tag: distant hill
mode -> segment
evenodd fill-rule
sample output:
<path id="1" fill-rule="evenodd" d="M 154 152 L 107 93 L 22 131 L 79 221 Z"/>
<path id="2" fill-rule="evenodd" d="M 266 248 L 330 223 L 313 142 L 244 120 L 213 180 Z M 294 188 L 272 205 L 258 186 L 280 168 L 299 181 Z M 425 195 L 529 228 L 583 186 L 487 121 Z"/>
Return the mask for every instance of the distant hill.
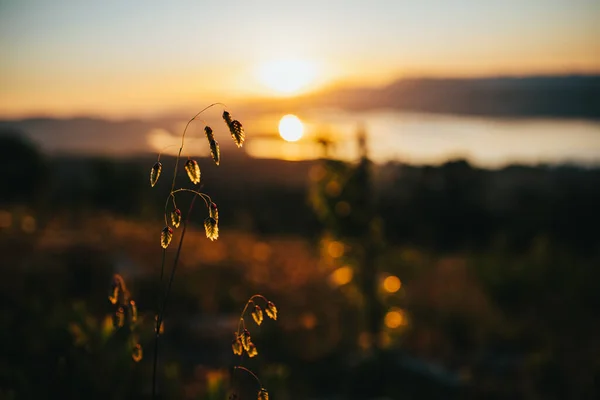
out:
<path id="1" fill-rule="evenodd" d="M 600 74 L 588 76 L 541 76 L 519 77 L 457 78 L 428 78 L 400 79 L 382 88 L 337 88 L 306 96 L 300 99 L 280 103 L 280 107 L 289 107 L 289 102 L 298 107 L 333 107 L 351 110 L 364 110 L 390 108 L 408 111 L 501 117 L 544 117 L 600 119 Z"/>

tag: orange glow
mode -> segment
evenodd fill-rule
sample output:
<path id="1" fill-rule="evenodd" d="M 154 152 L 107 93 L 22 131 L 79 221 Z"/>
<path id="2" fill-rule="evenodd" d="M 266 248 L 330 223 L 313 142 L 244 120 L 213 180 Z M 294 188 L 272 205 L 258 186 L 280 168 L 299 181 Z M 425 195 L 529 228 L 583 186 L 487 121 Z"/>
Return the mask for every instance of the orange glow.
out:
<path id="1" fill-rule="evenodd" d="M 327 251 L 328 249 L 328 254 L 333 258 L 337 258 L 341 257 L 344 253 L 344 246 L 341 242 L 337 241 L 333 241 L 328 244 Z"/>
<path id="2" fill-rule="evenodd" d="M 386 326 L 391 329 L 395 329 L 405 325 L 407 323 L 405 314 L 403 310 L 399 309 L 393 309 L 388 312 L 385 316 L 384 322 Z"/>
<path id="3" fill-rule="evenodd" d="M 391 275 L 387 277 L 384 279 L 383 283 L 384 290 L 390 293 L 396 293 L 401 287 L 401 283 L 400 279 L 396 276 Z"/>
<path id="4" fill-rule="evenodd" d="M 330 282 L 335 286 L 340 286 L 344 285 L 348 283 L 352 280 L 353 276 L 353 272 L 351 268 L 346 266 L 336 269 L 330 276 Z"/>

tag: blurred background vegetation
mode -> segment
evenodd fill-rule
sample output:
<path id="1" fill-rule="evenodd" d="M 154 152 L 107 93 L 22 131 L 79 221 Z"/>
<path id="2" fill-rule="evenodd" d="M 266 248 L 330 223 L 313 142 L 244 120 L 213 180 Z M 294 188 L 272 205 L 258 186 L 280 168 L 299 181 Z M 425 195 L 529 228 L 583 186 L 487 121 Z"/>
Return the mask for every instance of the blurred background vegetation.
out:
<path id="1" fill-rule="evenodd" d="M 372 164 L 363 131 L 357 138 L 362 158 L 353 163 L 326 158 L 298 162 L 252 159 L 244 155 L 232 155 L 216 170 L 208 158 L 199 159 L 208 192 L 220 208 L 221 236 L 217 242 L 207 241 L 202 228 L 203 210 L 191 217 L 195 223 L 185 241 L 165 327 L 160 365 L 160 388 L 163 398 L 209 399 L 226 398 L 234 358 L 230 346 L 241 309 L 250 295 L 260 292 L 277 303 L 281 319 L 254 329 L 253 336 L 260 355 L 246 364 L 258 374 L 274 399 L 395 398 L 428 399 L 476 398 L 499 399 L 535 399 L 594 398 L 600 379 L 600 322 L 598 318 L 600 269 L 600 169 L 569 166 L 510 166 L 495 170 L 477 168 L 460 159 L 437 166 L 415 166 L 398 163 Z M 51 398 L 150 398 L 152 337 L 161 251 L 159 244 L 164 197 L 170 183 L 166 178 L 151 190 L 147 179 L 154 157 L 107 158 L 46 155 L 16 131 L 0 134 L 0 250 L 1 258 L 0 399 Z M 113 330 L 108 292 L 113 272 L 123 275 L 140 311 L 140 340 L 145 350 L 142 362 L 134 363 L 125 333 Z M 242 382 L 241 398 L 256 398 L 252 382 Z M 174 160 L 164 156 L 164 171 L 172 171 Z"/>

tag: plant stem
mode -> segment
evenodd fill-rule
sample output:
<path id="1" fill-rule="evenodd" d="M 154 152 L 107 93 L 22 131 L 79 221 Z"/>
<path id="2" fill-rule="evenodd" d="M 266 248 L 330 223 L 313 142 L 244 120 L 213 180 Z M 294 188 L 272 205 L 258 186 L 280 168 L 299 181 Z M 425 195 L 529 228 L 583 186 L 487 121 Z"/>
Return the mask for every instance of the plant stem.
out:
<path id="1" fill-rule="evenodd" d="M 157 318 L 155 340 L 152 386 L 152 399 L 156 399 L 156 386 L 157 374 L 156 374 L 158 355 L 158 344 L 160 333 L 160 329 L 162 325 L 169 295 L 171 290 L 182 247 L 188 222 L 189 222 L 195 201 L 197 196 L 194 196 L 192 200 L 185 220 L 183 223 L 183 228 L 173 266 L 168 284 L 166 289 L 164 298 Z M 164 255 L 163 257 L 163 267 L 164 265 Z M 161 275 L 161 283 L 162 281 L 162 273 Z"/>

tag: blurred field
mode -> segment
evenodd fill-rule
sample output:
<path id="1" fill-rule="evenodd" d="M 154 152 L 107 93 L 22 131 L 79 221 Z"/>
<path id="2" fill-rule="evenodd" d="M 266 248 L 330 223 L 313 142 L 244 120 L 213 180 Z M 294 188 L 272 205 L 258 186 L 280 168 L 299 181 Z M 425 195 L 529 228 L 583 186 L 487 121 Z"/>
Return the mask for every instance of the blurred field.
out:
<path id="1" fill-rule="evenodd" d="M 223 224 L 219 241 L 208 242 L 200 225 L 193 226 L 186 237 L 166 320 L 160 367 L 163 398 L 213 399 L 225 397 L 234 359 L 230 346 L 240 310 L 249 296 L 258 292 L 277 302 L 281 319 L 252 328 L 260 356 L 246 363 L 257 372 L 273 398 L 411 398 L 418 399 L 479 398 L 513 399 L 592 398 L 597 394 L 600 322 L 597 316 L 600 255 L 597 229 L 598 169 L 513 167 L 502 171 L 478 170 L 458 161 L 437 168 L 401 166 L 376 169 L 369 186 L 377 200 L 372 209 L 384 228 L 379 234 L 352 231 L 358 222 L 340 222 L 335 230 L 318 218 L 308 205 L 309 191 L 323 168 L 355 168 L 349 165 L 319 163 L 294 165 L 306 177 L 287 187 L 271 180 L 258 180 L 241 195 L 235 184 L 253 171 L 229 174 L 209 187 L 220 205 Z M 60 160 L 31 155 L 31 176 L 24 167 L 3 199 L 0 220 L 2 328 L 0 375 L 0 398 L 45 398 L 49 393 L 68 398 L 150 398 L 152 327 L 161 254 L 159 239 L 162 196 L 148 191 L 146 166 L 141 163 L 90 159 Z M 108 288 L 113 272 L 123 275 L 141 314 L 140 336 L 145 358 L 134 364 L 126 345 L 112 327 Z M 333 209 L 344 214 L 360 193 L 339 189 Z M 376 291 L 371 305 L 362 282 L 364 271 L 374 271 Z M 370 334 L 367 309 L 372 306 L 379 318 L 376 337 Z M 255 397 L 252 382 L 242 382 L 242 399 Z M 367 265 L 360 254 L 375 248 Z M 48 175 L 44 181 L 34 180 L 41 168 Z M 194 221 L 200 224 L 206 212 L 200 208 Z M 10 169 L 5 169 L 4 180 L 14 179 Z M 340 208 L 337 196 L 350 204 Z M 347 187 L 361 180 L 350 180 L 341 187 Z M 77 169 L 64 168 L 75 162 Z"/>

